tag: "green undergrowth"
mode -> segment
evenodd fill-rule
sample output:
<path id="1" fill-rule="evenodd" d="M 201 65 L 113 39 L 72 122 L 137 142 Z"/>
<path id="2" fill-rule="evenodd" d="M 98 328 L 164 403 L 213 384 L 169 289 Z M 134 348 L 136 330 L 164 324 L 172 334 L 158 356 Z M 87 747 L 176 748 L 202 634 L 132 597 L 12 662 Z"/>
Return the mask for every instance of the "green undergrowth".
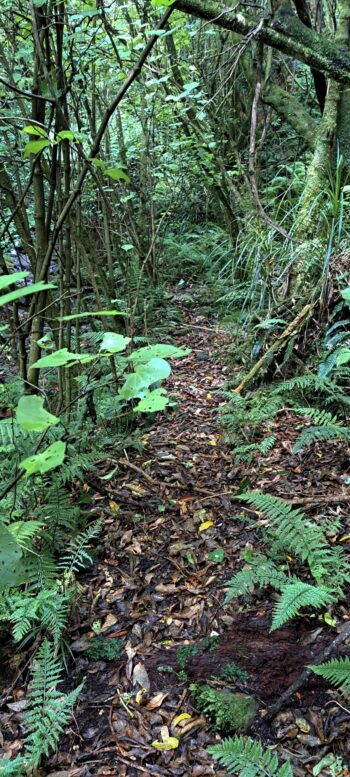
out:
<path id="1" fill-rule="evenodd" d="M 239 731 L 244 731 L 251 722 L 257 711 L 257 703 L 255 699 L 243 693 L 234 693 L 228 690 L 218 690 L 206 684 L 191 684 L 189 687 L 194 704 L 204 715 L 210 722 L 214 730 L 227 734 Z"/>
<path id="2" fill-rule="evenodd" d="M 105 661 L 117 661 L 122 658 L 124 650 L 124 641 L 119 638 L 110 638 L 99 635 L 93 637 L 89 647 L 85 651 L 84 655 L 92 661 L 104 660 Z"/>

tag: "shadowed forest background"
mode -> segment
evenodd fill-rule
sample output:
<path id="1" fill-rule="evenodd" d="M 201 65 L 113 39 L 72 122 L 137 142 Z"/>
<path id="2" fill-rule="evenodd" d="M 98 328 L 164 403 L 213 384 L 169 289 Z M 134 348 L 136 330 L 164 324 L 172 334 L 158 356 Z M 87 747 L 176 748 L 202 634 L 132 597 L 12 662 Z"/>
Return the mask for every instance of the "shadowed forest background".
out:
<path id="1" fill-rule="evenodd" d="M 218 0 L 23 0 L 2 0 L 0 28 L 0 462 L 0 776 L 7 777 L 203 776 L 233 774 L 243 777 L 338 777 L 349 774 L 350 752 L 349 488 L 350 274 L 350 6 L 343 0 L 266 0 L 228 5 Z"/>

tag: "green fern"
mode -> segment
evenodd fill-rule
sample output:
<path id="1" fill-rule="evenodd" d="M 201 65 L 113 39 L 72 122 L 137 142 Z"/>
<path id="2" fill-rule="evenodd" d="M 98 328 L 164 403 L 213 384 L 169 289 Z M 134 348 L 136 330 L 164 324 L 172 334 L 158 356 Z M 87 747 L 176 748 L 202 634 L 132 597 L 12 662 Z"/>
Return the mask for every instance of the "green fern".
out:
<path id="1" fill-rule="evenodd" d="M 277 755 L 269 748 L 263 750 L 261 743 L 250 738 L 235 737 L 225 739 L 219 744 L 208 748 L 208 752 L 223 766 L 227 768 L 229 774 L 238 773 L 240 777 L 293 777 L 292 767 L 289 761 L 281 766 L 279 764 Z"/>
<path id="2" fill-rule="evenodd" d="M 245 568 L 239 571 L 229 580 L 227 584 L 229 588 L 225 598 L 225 605 L 232 600 L 232 599 L 245 594 L 251 593 L 255 586 L 261 587 L 271 586 L 279 591 L 288 580 L 287 576 L 282 570 L 278 569 L 273 561 L 262 554 L 257 554 L 247 565 Z"/>
<path id="3" fill-rule="evenodd" d="M 304 429 L 297 439 L 293 447 L 293 454 L 298 453 L 302 448 L 307 447 L 318 441 L 325 441 L 337 439 L 343 439 L 348 440 L 350 436 L 350 428 L 341 426 L 337 417 L 328 412 L 323 409 L 315 408 L 297 408 L 292 410 L 298 414 L 310 417 L 315 421 L 315 425 L 309 426 Z"/>
<path id="4" fill-rule="evenodd" d="M 321 527 L 308 521 L 302 511 L 294 508 L 283 500 L 277 497 L 253 491 L 239 496 L 242 501 L 246 501 L 269 519 L 269 525 L 265 528 L 274 543 L 273 551 L 278 552 L 283 551 L 298 557 L 303 562 L 307 562 L 313 576 L 317 581 L 333 579 L 344 581 L 348 573 L 348 565 L 344 553 L 338 549 L 333 549 L 329 543 Z"/>
<path id="5" fill-rule="evenodd" d="M 46 638 L 37 652 L 30 688 L 30 698 L 29 709 L 25 717 L 25 726 L 27 733 L 25 744 L 25 759 L 32 765 L 37 767 L 43 754 L 48 756 L 50 750 L 54 749 L 60 736 L 71 717 L 72 709 L 81 691 L 82 685 L 67 695 L 63 695 L 61 691 L 57 690 L 57 685 L 61 679 L 62 673 L 62 667 L 56 656 L 53 645 Z"/>
<path id="6" fill-rule="evenodd" d="M 335 658 L 325 663 L 316 665 L 310 665 L 309 667 L 314 673 L 328 681 L 343 692 L 350 693 L 350 658 L 344 657 L 339 659 Z"/>
<path id="7" fill-rule="evenodd" d="M 24 760 L 22 756 L 18 756 L 14 759 L 10 760 L 8 756 L 5 757 L 0 764 L 0 777 L 23 777 L 26 772 L 26 765 Z"/>
<path id="8" fill-rule="evenodd" d="M 99 520 L 94 523 L 86 530 L 82 532 L 72 539 L 59 564 L 63 574 L 69 577 L 72 573 L 76 572 L 88 563 L 93 563 L 88 551 L 91 541 L 99 532 L 101 527 L 101 520 Z"/>
<path id="9" fill-rule="evenodd" d="M 311 585 L 300 580 L 293 580 L 293 582 L 287 583 L 281 590 L 281 597 L 274 610 L 270 632 L 276 630 L 298 614 L 303 607 L 310 607 L 314 609 L 318 609 L 325 607 L 333 602 L 335 597 L 333 593 L 327 589 Z"/>

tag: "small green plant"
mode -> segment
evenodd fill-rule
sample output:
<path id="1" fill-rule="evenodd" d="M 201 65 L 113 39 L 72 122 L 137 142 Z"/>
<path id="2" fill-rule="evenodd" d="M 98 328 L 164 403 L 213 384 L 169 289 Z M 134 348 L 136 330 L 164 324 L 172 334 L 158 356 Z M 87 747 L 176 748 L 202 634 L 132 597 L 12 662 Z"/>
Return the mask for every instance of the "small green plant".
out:
<path id="1" fill-rule="evenodd" d="M 189 645 L 183 645 L 177 649 L 176 654 L 176 658 L 178 669 L 178 676 L 181 682 L 186 681 L 187 677 L 186 669 L 188 662 L 191 657 L 195 655 L 199 652 L 199 648 L 195 646 Z"/>
<path id="2" fill-rule="evenodd" d="M 160 665 L 157 667 L 157 671 L 162 674 L 170 673 L 174 673 L 175 670 L 174 669 L 171 665 Z"/>
<path id="3" fill-rule="evenodd" d="M 117 638 L 113 639 L 107 638 L 101 635 L 99 635 L 92 638 L 91 643 L 85 652 L 85 654 L 90 660 L 95 661 L 101 660 L 110 661 L 116 661 L 121 659 L 124 649 L 124 643 L 122 639 Z"/>
<path id="4" fill-rule="evenodd" d="M 190 691 L 196 706 L 211 722 L 214 729 L 228 733 L 236 731 L 244 731 L 256 714 L 257 708 L 257 704 L 253 697 L 240 693 L 233 693 L 227 690 L 217 690 L 208 685 L 202 684 L 190 684 Z"/>
<path id="5" fill-rule="evenodd" d="M 219 637 L 216 634 L 205 636 L 201 644 L 201 649 L 202 647 L 203 652 L 210 652 L 216 650 L 219 644 Z"/>
<path id="6" fill-rule="evenodd" d="M 220 669 L 217 679 L 235 682 L 237 680 L 245 683 L 248 679 L 248 673 L 237 664 L 234 662 L 229 662 Z"/>

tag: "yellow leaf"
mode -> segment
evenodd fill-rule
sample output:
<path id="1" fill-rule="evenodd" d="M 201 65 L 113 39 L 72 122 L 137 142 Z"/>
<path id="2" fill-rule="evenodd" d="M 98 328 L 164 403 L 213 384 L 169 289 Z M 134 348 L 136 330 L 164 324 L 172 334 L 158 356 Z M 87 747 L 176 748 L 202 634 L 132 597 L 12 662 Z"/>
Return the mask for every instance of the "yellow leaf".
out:
<path id="1" fill-rule="evenodd" d="M 118 513 L 120 509 L 120 507 L 115 501 L 111 500 L 109 502 L 109 506 L 112 511 Z"/>
<path id="2" fill-rule="evenodd" d="M 151 746 L 157 750 L 162 750 L 169 751 L 175 749 L 179 746 L 179 741 L 180 740 L 175 737 L 169 737 L 163 741 L 164 742 L 155 740 L 151 743 Z"/>
<path id="3" fill-rule="evenodd" d="M 320 616 L 319 615 L 319 619 L 322 620 L 328 625 L 332 627 L 334 627 L 337 625 L 337 621 L 327 612 Z"/>
<path id="4" fill-rule="evenodd" d="M 182 721 L 191 719 L 191 715 L 187 713 L 182 713 L 175 717 L 173 721 L 172 722 L 172 726 L 175 727 Z"/>
<path id="5" fill-rule="evenodd" d="M 347 535 L 343 535 L 340 539 L 339 537 L 339 542 L 344 542 L 350 540 L 350 536 L 348 533 Z"/>
<path id="6" fill-rule="evenodd" d="M 216 440 L 213 439 L 209 441 L 209 444 L 213 446 L 216 446 L 217 444 Z"/>
<path id="7" fill-rule="evenodd" d="M 89 485 L 86 483 L 84 483 L 83 486 L 83 490 L 84 492 L 88 492 L 90 489 Z"/>
<path id="8" fill-rule="evenodd" d="M 209 520 L 200 524 L 199 528 L 199 532 L 201 532 L 205 531 L 215 524 L 214 523 L 214 522 Z"/>
<path id="9" fill-rule="evenodd" d="M 206 395 L 206 398 L 209 400 L 213 399 L 212 398 L 211 392 L 210 394 L 209 391 Z"/>

